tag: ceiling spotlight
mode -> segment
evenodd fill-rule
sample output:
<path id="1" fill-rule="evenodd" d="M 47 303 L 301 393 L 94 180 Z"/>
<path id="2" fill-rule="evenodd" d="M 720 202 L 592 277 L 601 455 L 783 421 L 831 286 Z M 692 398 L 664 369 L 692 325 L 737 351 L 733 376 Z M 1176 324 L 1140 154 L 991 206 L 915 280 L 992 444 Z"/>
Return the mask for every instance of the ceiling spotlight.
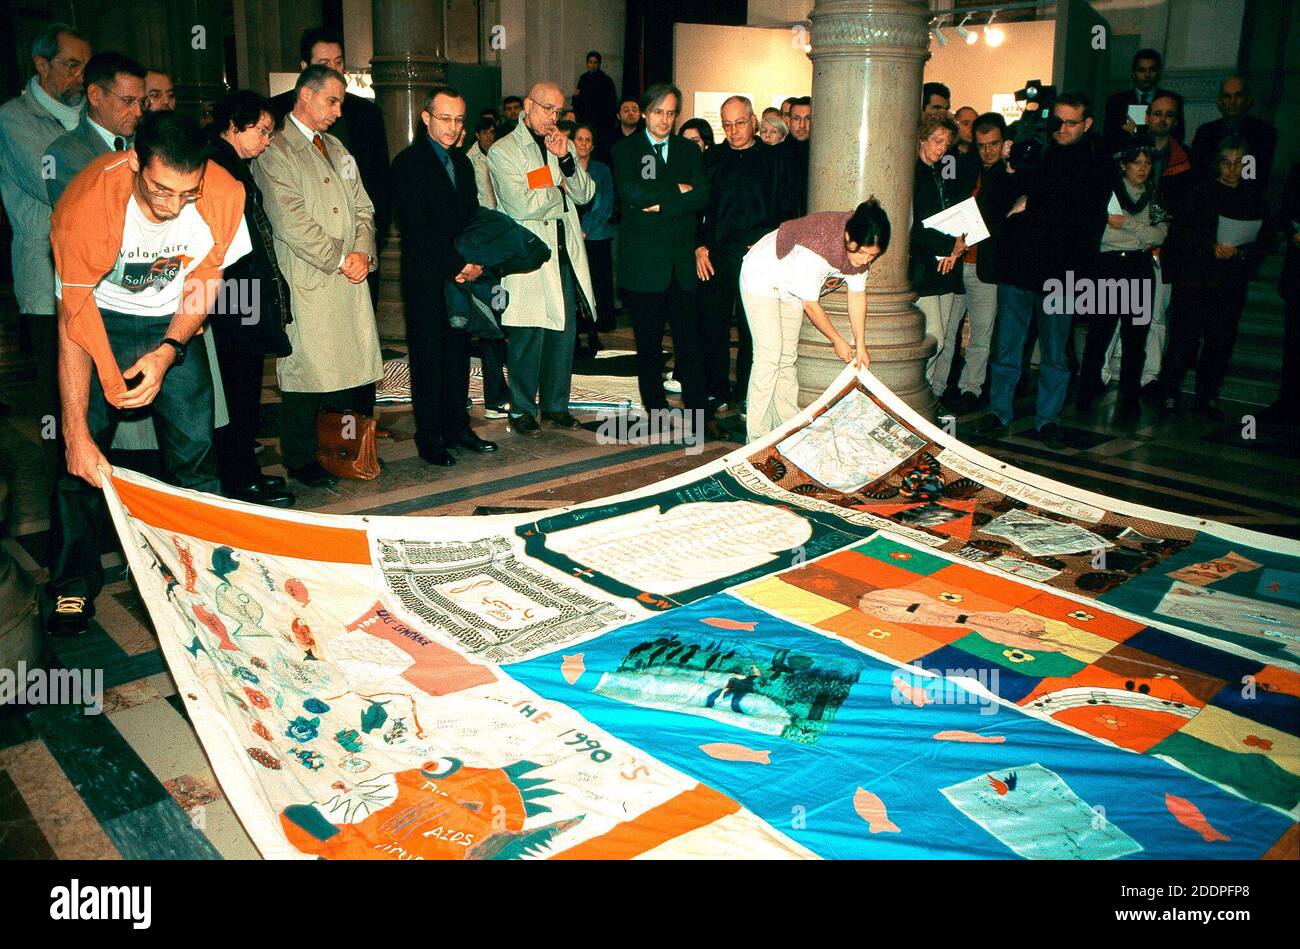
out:
<path id="1" fill-rule="evenodd" d="M 932 23 L 931 28 L 931 32 L 935 38 L 939 46 L 942 47 L 946 45 L 948 41 L 946 36 L 943 34 L 939 24 L 939 20 L 936 18 Z"/>
<path id="2" fill-rule="evenodd" d="M 970 30 L 966 29 L 965 24 L 970 20 L 970 14 L 967 14 L 965 18 L 955 28 L 957 35 L 969 45 L 978 42 L 978 35 Z"/>
<path id="3" fill-rule="evenodd" d="M 1005 32 L 999 27 L 993 26 L 993 21 L 996 15 L 996 10 L 990 17 L 988 22 L 984 28 L 985 39 L 989 46 L 995 48 L 1001 45 L 1004 41 L 1006 37 Z"/>

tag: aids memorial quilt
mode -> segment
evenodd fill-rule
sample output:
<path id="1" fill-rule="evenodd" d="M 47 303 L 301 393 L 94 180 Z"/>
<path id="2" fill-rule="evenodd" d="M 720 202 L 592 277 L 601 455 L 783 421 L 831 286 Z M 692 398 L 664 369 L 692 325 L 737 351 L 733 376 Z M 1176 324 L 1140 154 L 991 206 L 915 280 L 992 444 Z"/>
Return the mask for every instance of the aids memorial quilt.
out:
<path id="1" fill-rule="evenodd" d="M 264 857 L 289 859 L 950 858 L 1112 859 L 1300 857 L 1300 544 L 1094 495 L 1020 471 L 953 440 L 908 409 L 868 373 L 847 369 L 817 402 L 771 436 L 688 473 L 633 492 L 557 510 L 482 517 L 329 516 L 268 510 L 185 491 L 119 469 L 105 488 L 116 527 L 178 689 L 228 799 Z"/>

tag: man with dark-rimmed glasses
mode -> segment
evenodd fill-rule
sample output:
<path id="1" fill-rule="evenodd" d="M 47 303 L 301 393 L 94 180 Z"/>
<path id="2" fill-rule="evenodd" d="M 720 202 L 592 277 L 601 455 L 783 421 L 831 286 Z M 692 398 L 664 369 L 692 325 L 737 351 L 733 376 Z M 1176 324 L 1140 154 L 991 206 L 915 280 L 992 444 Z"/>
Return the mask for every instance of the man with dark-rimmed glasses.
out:
<path id="1" fill-rule="evenodd" d="M 207 138 L 196 122 L 173 112 L 155 112 L 142 119 L 133 150 L 96 157 L 71 184 L 55 208 L 51 229 L 59 323 L 59 368 L 66 467 L 51 503 L 52 556 L 50 593 L 54 605 L 46 628 L 55 635 L 85 632 L 103 581 L 99 552 L 107 520 L 100 479 L 112 470 L 105 458 L 119 422 L 132 415 L 152 414 L 168 479 L 185 488 L 220 493 L 210 450 L 213 430 L 213 391 L 206 347 L 194 341 L 218 292 L 222 268 L 249 253 L 252 244 L 243 216 L 244 189 L 227 172 L 207 159 Z"/>
<path id="2" fill-rule="evenodd" d="M 77 128 L 55 139 L 46 152 L 50 164 L 45 182 L 51 204 L 56 203 L 73 178 L 97 156 L 112 151 L 124 151 L 132 147 L 134 134 L 145 107 L 145 67 L 124 55 L 113 52 L 102 52 L 91 57 L 84 70 L 86 109 Z"/>

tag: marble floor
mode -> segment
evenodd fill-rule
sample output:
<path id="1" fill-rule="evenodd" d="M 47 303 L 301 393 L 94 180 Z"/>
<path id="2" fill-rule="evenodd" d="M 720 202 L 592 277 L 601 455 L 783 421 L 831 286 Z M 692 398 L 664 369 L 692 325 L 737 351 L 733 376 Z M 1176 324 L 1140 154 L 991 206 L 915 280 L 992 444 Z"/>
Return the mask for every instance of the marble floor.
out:
<path id="1" fill-rule="evenodd" d="M 91 716 L 72 706 L 0 707 L 0 857 L 127 858 L 255 858 L 257 854 L 216 782 L 161 657 L 153 632 L 109 538 L 104 553 L 112 580 L 99 599 L 92 629 L 84 637 L 49 641 L 46 662 L 68 668 L 103 668 L 105 713 Z M 1228 421 L 1213 423 L 1194 417 L 1162 421 L 1150 414 L 1134 429 L 1110 425 L 1113 394 L 1088 415 L 1066 414 L 1071 446 L 1052 451 L 1025 432 L 1031 420 L 1021 419 L 1009 437 L 985 450 L 1037 473 L 1110 496 L 1292 537 L 1300 537 L 1296 431 L 1241 422 L 1262 407 L 1235 403 Z M 712 460 L 736 447 L 735 442 L 708 442 L 701 454 L 687 455 L 681 447 L 600 444 L 590 414 L 587 428 L 524 440 L 474 409 L 473 428 L 501 446 L 493 456 L 460 456 L 452 469 L 430 468 L 416 456 L 409 406 L 380 409 L 381 424 L 393 433 L 379 445 L 387 469 L 379 480 L 299 492 L 299 508 L 332 514 L 481 515 L 558 507 L 657 482 Z M 39 424 L 29 404 L 31 365 L 19 351 L 11 320 L 0 319 L 0 399 L 11 405 L 0 421 L 0 475 L 8 479 L 14 502 L 1 542 L 37 580 L 44 579 L 48 521 L 40 485 Z M 278 472 L 273 377 L 268 375 L 262 462 L 269 472 Z M 630 330 L 605 336 L 610 347 L 632 349 Z M 958 438 L 974 416 L 955 421 Z"/>

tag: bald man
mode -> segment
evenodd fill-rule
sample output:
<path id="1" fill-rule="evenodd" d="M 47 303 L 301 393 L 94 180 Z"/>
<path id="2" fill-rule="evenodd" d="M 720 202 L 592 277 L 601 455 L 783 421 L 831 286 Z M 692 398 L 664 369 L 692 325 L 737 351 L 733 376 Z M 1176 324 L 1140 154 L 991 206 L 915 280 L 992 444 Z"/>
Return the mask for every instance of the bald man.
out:
<path id="1" fill-rule="evenodd" d="M 1191 159 L 1194 172 L 1202 179 L 1216 177 L 1218 172 L 1214 158 L 1222 140 L 1229 135 L 1238 135 L 1246 140 L 1248 147 L 1247 156 L 1254 159 L 1254 183 L 1261 191 L 1267 188 L 1278 138 L 1276 128 L 1266 121 L 1247 114 L 1254 101 L 1246 80 L 1240 76 L 1231 76 L 1221 83 L 1217 104 L 1223 118 L 1202 124 L 1196 131 L 1191 150 Z M 1252 181 L 1243 165 L 1243 181 Z"/>
<path id="2" fill-rule="evenodd" d="M 757 138 L 757 119 L 749 98 L 734 95 L 723 102 L 720 115 L 724 138 L 705 154 L 705 170 L 710 182 L 710 199 L 702 218 L 695 252 L 697 277 L 701 282 L 701 334 L 707 390 L 719 420 L 738 414 L 738 402 L 745 397 L 753 357 L 747 319 L 740 315 L 735 387 L 730 382 L 730 333 L 739 293 L 739 270 L 744 255 L 757 240 L 795 214 L 785 150 L 765 147 Z"/>
<path id="3" fill-rule="evenodd" d="M 536 271 L 505 276 L 503 285 L 510 298 L 501 322 L 509 328 L 507 358 L 510 394 L 510 426 L 514 433 L 532 437 L 540 434 L 540 423 L 569 430 L 579 425 L 568 409 L 577 320 L 576 309 L 584 300 L 590 312 L 595 312 L 585 244 L 577 208 L 595 198 L 596 184 L 579 162 L 569 138 L 556 128 L 557 114 L 564 108 L 564 92 L 554 82 L 538 82 L 525 99 L 521 119 L 514 129 L 496 141 L 488 154 L 488 170 L 498 209 L 542 239 L 551 250 L 551 258 Z"/>

